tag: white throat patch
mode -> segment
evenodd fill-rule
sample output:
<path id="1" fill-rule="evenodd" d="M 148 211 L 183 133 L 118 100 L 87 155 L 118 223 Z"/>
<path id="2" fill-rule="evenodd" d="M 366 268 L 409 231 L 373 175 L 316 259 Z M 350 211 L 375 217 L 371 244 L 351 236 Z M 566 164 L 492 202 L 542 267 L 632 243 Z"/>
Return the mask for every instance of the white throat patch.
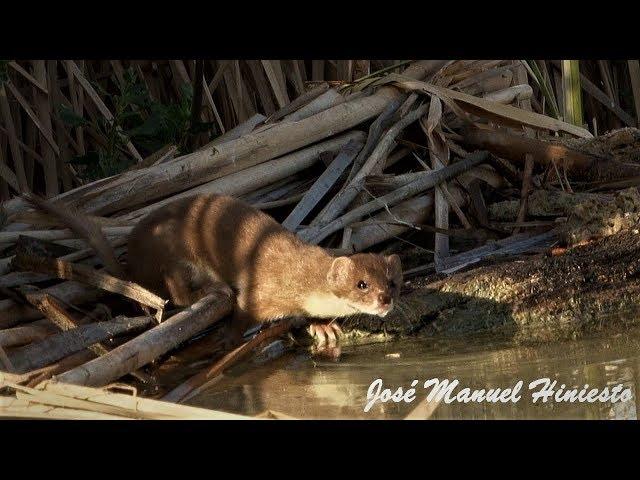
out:
<path id="1" fill-rule="evenodd" d="M 351 306 L 348 301 L 333 294 L 319 293 L 312 293 L 304 299 L 303 307 L 308 315 L 321 318 L 327 318 L 353 315 L 360 312 L 357 308 Z"/>

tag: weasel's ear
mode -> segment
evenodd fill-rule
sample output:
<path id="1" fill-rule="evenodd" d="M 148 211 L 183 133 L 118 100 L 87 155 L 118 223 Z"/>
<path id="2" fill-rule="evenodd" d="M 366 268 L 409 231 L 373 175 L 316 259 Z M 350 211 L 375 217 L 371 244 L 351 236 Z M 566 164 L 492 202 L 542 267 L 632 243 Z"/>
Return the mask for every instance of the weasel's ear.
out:
<path id="1" fill-rule="evenodd" d="M 402 268 L 400 259 L 397 254 L 391 254 L 393 255 L 386 256 L 385 259 L 389 267 L 389 272 L 392 278 L 398 279 L 398 278 L 402 279 Z"/>
<path id="2" fill-rule="evenodd" d="M 327 274 L 327 279 L 330 284 L 335 285 L 339 285 L 344 284 L 347 280 L 354 267 L 354 263 L 352 259 L 346 256 L 342 256 L 334 259 L 329 270 Z"/>

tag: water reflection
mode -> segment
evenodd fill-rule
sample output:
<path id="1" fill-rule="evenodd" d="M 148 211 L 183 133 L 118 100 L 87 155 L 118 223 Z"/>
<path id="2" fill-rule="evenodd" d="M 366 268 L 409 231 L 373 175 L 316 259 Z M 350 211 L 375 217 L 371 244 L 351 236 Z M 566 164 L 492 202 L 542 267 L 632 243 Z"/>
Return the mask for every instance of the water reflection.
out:
<path id="1" fill-rule="evenodd" d="M 451 419 L 636 419 L 638 411 L 635 396 L 640 380 L 640 328 L 620 334 L 604 334 L 585 339 L 536 345 L 516 345 L 510 340 L 484 336 L 461 340 L 447 339 L 433 340 L 411 339 L 383 344 L 364 345 L 345 348 L 339 362 L 320 360 L 300 352 L 290 353 L 266 363 L 242 365 L 227 373 L 221 381 L 188 402 L 193 405 L 251 415 L 271 410 L 298 418 L 387 419 L 405 418 L 409 413 L 414 418 Z M 418 388 L 415 402 L 375 404 L 366 414 L 367 391 L 372 381 L 381 377 L 385 386 L 408 388 L 413 380 L 423 381 L 433 377 L 459 380 L 460 385 L 474 389 L 505 388 L 513 386 L 519 379 L 525 381 L 521 400 L 516 403 L 444 403 L 428 405 L 425 401 L 427 391 Z M 624 403 L 580 403 L 532 402 L 528 383 L 544 376 L 568 387 L 581 389 L 585 383 L 601 390 L 621 383 L 633 393 L 633 399 Z"/>

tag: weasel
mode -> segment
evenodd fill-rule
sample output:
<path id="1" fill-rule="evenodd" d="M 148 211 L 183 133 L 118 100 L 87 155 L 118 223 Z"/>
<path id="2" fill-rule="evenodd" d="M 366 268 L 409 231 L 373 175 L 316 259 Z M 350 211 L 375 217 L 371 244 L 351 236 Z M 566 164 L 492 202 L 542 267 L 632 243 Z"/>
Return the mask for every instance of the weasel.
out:
<path id="1" fill-rule="evenodd" d="M 129 275 L 130 279 L 179 306 L 190 305 L 212 290 L 225 285 L 236 291 L 236 306 L 232 323 L 236 336 L 250 325 L 288 317 L 336 318 L 362 313 L 385 317 L 392 309 L 399 295 L 402 279 L 401 263 L 398 255 L 360 254 L 334 257 L 323 248 L 306 243 L 283 227 L 270 216 L 240 200 L 228 196 L 209 194 L 182 198 L 153 211 L 135 226 L 128 238 L 128 273 L 123 269 L 99 226 L 88 217 L 61 206 L 32 196 L 26 197 L 32 204 L 56 216 L 79 235 L 85 238 L 101 257 L 108 271 L 117 276 Z M 324 332 L 331 341 L 335 338 L 330 329 L 324 328 Z"/>

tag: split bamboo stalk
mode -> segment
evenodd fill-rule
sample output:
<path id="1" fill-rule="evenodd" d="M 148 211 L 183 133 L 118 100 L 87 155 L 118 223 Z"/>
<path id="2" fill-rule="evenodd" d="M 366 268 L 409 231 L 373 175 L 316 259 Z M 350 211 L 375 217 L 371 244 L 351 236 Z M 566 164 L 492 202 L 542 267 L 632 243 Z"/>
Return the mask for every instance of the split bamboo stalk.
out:
<path id="1" fill-rule="evenodd" d="M 185 341 L 231 312 L 234 301 L 223 292 L 206 296 L 188 308 L 113 350 L 108 353 L 81 366 L 56 377 L 59 382 L 91 386 L 103 386 L 141 367 Z"/>
<path id="2" fill-rule="evenodd" d="M 24 326 L 0 330 L 0 347 L 13 347 L 28 344 L 32 342 L 41 340 L 55 332 L 55 330 L 48 320 L 40 320 Z"/>
<path id="3" fill-rule="evenodd" d="M 325 79 L 324 71 L 325 67 L 325 60 L 312 60 L 312 81 L 321 81 Z"/>
<path id="4" fill-rule="evenodd" d="M 283 320 L 263 330 L 246 342 L 236 348 L 227 354 L 208 368 L 203 370 L 176 387 L 164 396 L 163 400 L 177 403 L 185 401 L 209 385 L 216 381 L 217 377 L 227 369 L 241 360 L 254 349 L 268 340 L 279 337 L 291 329 L 296 321 Z"/>
<path id="5" fill-rule="evenodd" d="M 13 69 L 19 73 L 26 79 L 44 95 L 48 95 L 48 91 L 46 87 L 46 82 L 41 83 L 37 80 L 22 67 L 14 61 L 10 61 L 9 64 Z"/>
<path id="6" fill-rule="evenodd" d="M 430 175 L 409 184 L 352 210 L 326 225 L 317 227 L 311 227 L 301 232 L 298 236 L 312 243 L 317 244 L 329 235 L 345 227 L 359 219 L 363 216 L 385 207 L 390 207 L 410 197 L 418 194 L 456 176 L 485 161 L 489 154 L 481 150 L 470 155 L 465 159 L 441 169 L 434 171 Z"/>
<path id="7" fill-rule="evenodd" d="M 289 100 L 285 83 L 281 77 L 280 61 L 272 60 L 261 60 L 264 69 L 267 77 L 270 83 L 279 107 L 282 108 L 288 104 Z M 279 69 L 280 75 L 278 72 Z"/>
<path id="8" fill-rule="evenodd" d="M 531 86 L 527 84 L 522 84 L 509 87 L 502 90 L 494 91 L 483 95 L 483 99 L 503 104 L 510 104 L 516 100 L 530 99 L 533 94 L 533 90 Z"/>
<path id="9" fill-rule="evenodd" d="M 520 109 L 510 105 L 504 105 L 460 92 L 419 81 L 406 79 L 406 75 L 391 74 L 378 84 L 385 84 L 392 83 L 402 88 L 413 91 L 421 91 L 428 94 L 437 96 L 446 103 L 451 100 L 447 105 L 453 108 L 457 107 L 477 115 L 510 125 L 517 125 L 557 132 L 566 132 L 581 138 L 593 138 L 593 134 L 581 127 L 533 112 Z"/>
<path id="10" fill-rule="evenodd" d="M 339 105 L 298 122 L 277 124 L 267 131 L 249 134 L 234 141 L 184 156 L 172 162 L 112 177 L 104 183 L 104 190 L 98 195 L 88 194 L 92 197 L 90 201 L 82 200 L 76 193 L 72 193 L 88 212 L 108 213 L 166 196 L 207 182 L 219 177 L 223 166 L 234 164 L 238 171 L 312 144 L 318 141 L 349 129 L 379 114 L 390 100 L 401 94 L 394 87 L 384 87 L 372 95 Z M 404 73 L 405 77 L 420 78 L 435 70 L 445 62 L 439 61 L 421 61 L 410 65 Z M 25 203 L 15 202 L 8 207 L 14 212 L 26 207 Z M 56 200 L 63 199 L 61 194 Z"/>
<path id="11" fill-rule="evenodd" d="M 210 182 L 182 193 L 173 196 L 126 214 L 122 218 L 128 220 L 133 220 L 177 199 L 198 194 L 215 193 L 236 196 L 240 196 L 293 175 L 311 166 L 318 161 L 320 154 L 324 152 L 336 153 L 350 141 L 363 141 L 364 137 L 363 131 L 352 131 L 347 133 L 284 156 L 234 173 L 234 169 L 227 169 L 231 172 Z"/>
<path id="12" fill-rule="evenodd" d="M 299 109 L 285 116 L 282 120 L 284 122 L 296 122 L 310 117 L 337 105 L 341 104 L 345 102 L 345 97 L 339 93 L 334 89 L 329 89 Z M 286 106 L 281 109 L 287 108 Z"/>
<path id="13" fill-rule="evenodd" d="M 30 230 L 3 232 L 0 232 L 0 243 L 14 243 L 18 241 L 19 237 L 23 235 L 38 239 L 52 241 L 66 239 L 77 238 L 77 234 L 67 229 L 61 229 L 59 230 Z M 102 229 L 105 235 L 114 236 L 128 235 L 134 227 L 128 226 L 124 227 L 105 227 Z"/>
<path id="14" fill-rule="evenodd" d="M 257 113 L 244 122 L 229 130 L 212 141 L 201 147 L 197 150 L 202 151 L 212 147 L 218 145 L 235 140 L 249 133 L 255 129 L 257 125 L 265 121 L 266 117 L 264 115 Z"/>
<path id="15" fill-rule="evenodd" d="M 387 131 L 358 172 L 353 178 L 323 209 L 318 216 L 312 223 L 312 225 L 320 225 L 325 224 L 337 218 L 344 210 L 356 197 L 361 190 L 367 176 L 373 172 L 376 166 L 383 163 L 395 145 L 395 138 L 410 124 L 417 120 L 427 112 L 429 105 L 423 105 L 406 115 L 395 124 Z"/>
<path id="16" fill-rule="evenodd" d="M 350 239 L 344 247 L 348 248 L 352 248 L 354 252 L 360 252 L 377 244 L 398 236 L 410 229 L 411 225 L 424 223 L 433 211 L 433 195 L 429 194 L 412 198 L 390 208 L 390 211 L 384 211 L 376 215 L 372 216 L 372 220 L 381 222 L 385 221 L 396 222 L 392 224 L 376 224 L 358 227 L 354 227 Z M 406 225 L 400 225 L 397 223 L 406 223 Z"/>
<path id="17" fill-rule="evenodd" d="M 637 60 L 628 60 L 628 66 L 634 102 L 637 124 L 640 129 L 640 62 Z"/>
<path id="18" fill-rule="evenodd" d="M 582 96 L 581 98 L 579 60 L 562 60 L 562 73 L 563 85 L 564 107 L 564 120 L 578 126 L 583 126 Z"/>
<path id="19" fill-rule="evenodd" d="M 53 152 L 57 155 L 61 154 L 59 148 L 52 136 L 50 125 L 50 120 L 49 118 L 48 126 L 42 123 L 27 101 L 17 88 L 13 84 L 12 82 L 6 82 L 6 86 L 31 120 L 38 130 L 46 142 L 55 151 Z"/>
<path id="20" fill-rule="evenodd" d="M 15 172 L 21 194 L 29 191 L 28 183 L 27 179 L 21 150 L 18 144 L 18 138 L 15 130 L 15 126 L 9 103 L 6 94 L 5 85 L 0 85 L 0 112 L 4 121 L 7 132 L 12 157 L 15 168 Z"/>
<path id="21" fill-rule="evenodd" d="M 283 227 L 291 231 L 294 231 L 334 184 L 352 161 L 362 147 L 362 143 L 350 141 L 342 149 L 333 161 L 306 193 L 302 199 L 282 223 Z"/>
<path id="22" fill-rule="evenodd" d="M 272 123 L 290 114 L 303 107 L 328 91 L 329 87 L 328 83 L 324 83 L 299 96 L 291 102 L 268 117 L 265 123 Z"/>
<path id="23" fill-rule="evenodd" d="M 463 142 L 474 147 L 488 150 L 497 156 L 523 164 L 526 154 L 531 154 L 535 162 L 545 166 L 555 164 L 562 165 L 569 170 L 596 178 L 621 178 L 638 175 L 638 166 L 631 164 L 623 163 L 608 159 L 596 157 L 570 148 L 560 144 L 508 134 L 500 130 L 486 129 L 468 129 L 463 132 Z"/>
<path id="24" fill-rule="evenodd" d="M 161 298 L 148 290 L 133 282 L 120 279 L 86 265 L 70 263 L 60 259 L 17 254 L 13 262 L 15 268 L 35 272 L 48 274 L 61 279 L 77 281 L 89 285 L 114 293 L 122 295 L 139 303 L 150 307 L 156 310 L 155 318 L 159 321 L 167 301 Z"/>
<path id="25" fill-rule="evenodd" d="M 66 281 L 41 290 L 40 292 L 48 294 L 66 303 L 79 304 L 85 302 L 94 301 L 98 299 L 102 293 L 98 290 L 94 288 L 89 288 L 84 285 L 71 281 Z M 10 299 L 0 300 L 0 329 L 12 327 L 18 324 L 41 318 L 43 316 L 41 312 L 29 305 L 19 304 Z"/>
<path id="26" fill-rule="evenodd" d="M 137 318 L 117 319 L 113 321 L 88 324 L 50 336 L 39 342 L 17 349 L 10 357 L 17 373 L 25 373 L 45 366 L 97 343 L 119 335 L 136 332 L 150 326 L 154 321 L 149 317 L 135 317 Z"/>

